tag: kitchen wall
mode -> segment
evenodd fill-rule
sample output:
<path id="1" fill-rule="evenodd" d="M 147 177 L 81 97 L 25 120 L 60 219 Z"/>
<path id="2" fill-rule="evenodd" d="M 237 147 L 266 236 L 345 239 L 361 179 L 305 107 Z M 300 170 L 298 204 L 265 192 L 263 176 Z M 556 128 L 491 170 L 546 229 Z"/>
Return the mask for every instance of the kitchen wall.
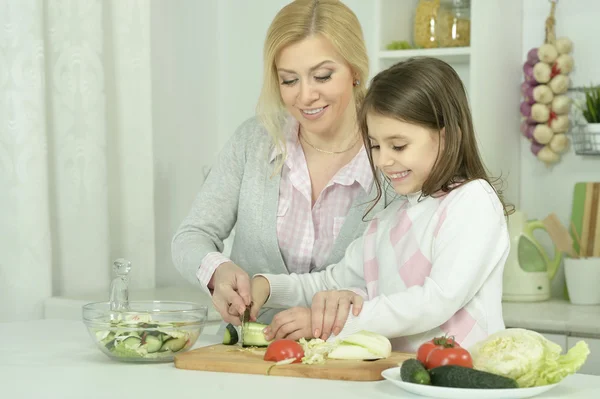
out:
<path id="1" fill-rule="evenodd" d="M 223 146 L 241 123 L 249 117 L 253 116 L 260 91 L 262 79 L 262 56 L 263 44 L 269 24 L 278 11 L 290 1 L 286 0 L 263 0 L 258 8 L 255 2 L 236 0 L 220 1 L 219 10 L 221 31 L 219 41 L 219 48 L 220 52 L 219 65 L 220 72 L 219 79 L 220 88 L 219 93 L 219 148 Z"/>
<path id="2" fill-rule="evenodd" d="M 531 218 L 543 218 L 554 211 L 563 223 L 568 227 L 571 214 L 573 189 L 576 182 L 587 181 L 600 181 L 600 156 L 577 156 L 571 148 L 558 164 L 548 168 L 531 154 L 527 140 L 523 138 L 521 142 L 520 195 L 519 207 Z M 570 75 L 574 87 L 600 83 L 600 54 L 597 41 L 600 36 L 600 25 L 597 20 L 600 13 L 600 2 L 596 0 L 579 0 L 575 1 L 559 1 L 555 12 L 557 37 L 566 36 L 574 42 L 574 51 L 575 69 Z M 544 42 L 545 22 L 550 10 L 550 2 L 546 0 L 525 0 L 523 4 L 523 38 L 522 47 L 524 60 L 529 49 L 540 46 Z M 561 268 L 552 286 L 552 296 L 563 296 L 564 276 Z M 542 232 L 536 235 L 549 249 L 550 241 Z"/>
<path id="3" fill-rule="evenodd" d="M 170 249 L 171 238 L 189 208 L 194 197 L 203 180 L 205 167 L 213 163 L 216 157 L 215 148 L 219 145 L 218 106 L 217 97 L 221 67 L 218 61 L 219 53 L 217 44 L 218 22 L 218 0 L 179 0 L 175 2 L 160 0 L 152 0 L 151 17 L 151 55 L 153 111 L 155 189 L 156 279 L 158 286 L 181 284 L 184 280 L 172 265 Z"/>

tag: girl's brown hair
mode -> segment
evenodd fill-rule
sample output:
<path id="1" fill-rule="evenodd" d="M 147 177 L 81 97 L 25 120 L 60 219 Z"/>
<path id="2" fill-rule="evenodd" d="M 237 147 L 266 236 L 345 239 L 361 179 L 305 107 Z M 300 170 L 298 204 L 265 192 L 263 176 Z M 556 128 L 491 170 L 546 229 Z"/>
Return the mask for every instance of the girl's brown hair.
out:
<path id="1" fill-rule="evenodd" d="M 500 187 L 496 187 L 500 179 L 496 179 L 492 182 L 481 159 L 476 140 L 466 92 L 463 83 L 454 69 L 445 62 L 436 58 L 418 57 L 398 63 L 376 75 L 372 81 L 359 112 L 358 119 L 366 148 L 370 148 L 370 141 L 368 135 L 367 114 L 372 113 L 414 124 L 440 132 L 445 129 L 444 140 L 440 140 L 440 146 L 437 159 L 429 176 L 423 185 L 421 196 L 430 196 L 443 195 L 471 180 L 482 179 L 488 182 L 495 190 L 504 207 L 505 216 L 512 212 L 504 201 Z M 382 187 L 372 159 L 372 153 L 368 151 L 369 160 L 375 177 L 377 195 L 371 208 L 382 198 Z"/>

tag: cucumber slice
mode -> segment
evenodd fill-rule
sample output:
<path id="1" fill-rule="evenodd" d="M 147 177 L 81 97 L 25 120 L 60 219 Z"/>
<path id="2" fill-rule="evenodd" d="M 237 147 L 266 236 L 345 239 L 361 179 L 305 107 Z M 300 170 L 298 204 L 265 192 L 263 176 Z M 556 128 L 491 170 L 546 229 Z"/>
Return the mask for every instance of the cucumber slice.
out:
<path id="1" fill-rule="evenodd" d="M 185 345 L 187 341 L 187 338 L 183 337 L 179 338 L 176 338 L 170 339 L 164 342 L 161 347 L 160 350 L 161 352 L 171 350 L 169 351 L 175 352 L 179 351 L 184 348 Z"/>
<path id="2" fill-rule="evenodd" d="M 136 349 L 141 346 L 141 340 L 139 337 L 135 336 L 129 336 L 129 337 L 123 340 L 122 345 L 130 349 Z"/>
<path id="3" fill-rule="evenodd" d="M 221 342 L 225 345 L 233 345 L 237 343 L 239 339 L 238 333 L 235 327 L 230 323 L 226 325 L 226 327 L 223 338 L 223 342 Z"/>
<path id="4" fill-rule="evenodd" d="M 116 340 L 112 339 L 105 344 L 105 348 L 109 350 L 113 350 L 115 346 Z"/>
<path id="5" fill-rule="evenodd" d="M 148 335 L 146 338 L 146 342 L 145 344 L 147 348 L 148 353 L 152 353 L 156 352 L 160 350 L 162 345 L 162 340 L 158 337 L 152 335 Z"/>
<path id="6" fill-rule="evenodd" d="M 267 341 L 264 335 L 263 331 L 268 325 L 255 322 L 248 322 L 245 326 L 243 337 L 242 347 L 266 347 L 273 341 Z"/>
<path id="7" fill-rule="evenodd" d="M 103 345 L 105 345 L 114 340 L 115 336 L 114 332 L 102 331 L 104 332 L 100 332 L 96 333 L 98 339 L 100 337 L 99 342 Z"/>

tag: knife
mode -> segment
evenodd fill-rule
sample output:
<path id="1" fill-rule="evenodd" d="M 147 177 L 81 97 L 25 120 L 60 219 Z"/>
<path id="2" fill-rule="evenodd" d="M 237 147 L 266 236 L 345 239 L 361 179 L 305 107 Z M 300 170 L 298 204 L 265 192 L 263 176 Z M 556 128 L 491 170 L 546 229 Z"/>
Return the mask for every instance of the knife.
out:
<path id="1" fill-rule="evenodd" d="M 242 316 L 241 324 L 240 337 L 240 341 L 243 347 L 244 343 L 244 331 L 250 321 L 250 312 L 251 306 L 247 306 Z"/>

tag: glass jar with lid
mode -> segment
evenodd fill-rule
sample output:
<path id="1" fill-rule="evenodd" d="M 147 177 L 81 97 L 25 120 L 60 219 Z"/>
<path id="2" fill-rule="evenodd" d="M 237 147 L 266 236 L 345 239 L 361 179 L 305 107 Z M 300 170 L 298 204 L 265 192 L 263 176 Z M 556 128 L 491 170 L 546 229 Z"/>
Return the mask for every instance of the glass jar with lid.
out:
<path id="1" fill-rule="evenodd" d="M 438 24 L 437 35 L 440 47 L 468 47 L 470 43 L 471 18 L 470 13 L 470 0 L 441 0 L 437 16 Z"/>
<path id="2" fill-rule="evenodd" d="M 422 48 L 430 48 L 439 47 L 437 36 L 437 15 L 440 4 L 440 0 L 419 0 L 415 10 L 413 25 L 413 39 L 415 46 Z"/>

